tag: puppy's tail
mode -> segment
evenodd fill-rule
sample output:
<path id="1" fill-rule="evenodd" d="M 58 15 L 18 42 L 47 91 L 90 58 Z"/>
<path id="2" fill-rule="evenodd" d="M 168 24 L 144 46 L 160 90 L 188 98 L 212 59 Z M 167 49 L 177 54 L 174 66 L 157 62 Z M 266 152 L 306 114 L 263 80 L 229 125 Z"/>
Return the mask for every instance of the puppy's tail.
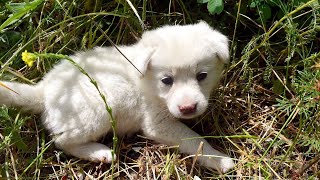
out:
<path id="1" fill-rule="evenodd" d="M 22 108 L 23 111 L 34 113 L 38 113 L 42 112 L 44 108 L 43 97 L 43 84 L 41 83 L 36 84 L 38 85 L 30 85 L 12 82 L 4 82 L 0 81 L 0 106 L 3 105 L 9 106 L 18 107 Z"/>

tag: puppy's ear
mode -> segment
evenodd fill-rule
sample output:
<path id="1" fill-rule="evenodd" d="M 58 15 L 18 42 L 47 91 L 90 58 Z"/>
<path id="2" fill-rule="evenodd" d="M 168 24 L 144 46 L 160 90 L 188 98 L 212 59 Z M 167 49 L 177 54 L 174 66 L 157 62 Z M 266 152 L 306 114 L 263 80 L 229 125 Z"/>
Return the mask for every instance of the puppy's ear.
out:
<path id="1" fill-rule="evenodd" d="M 145 74 L 148 68 L 149 63 L 150 65 L 151 58 L 155 51 L 155 48 L 145 48 L 138 54 L 140 54 L 137 58 L 135 62 L 136 62 L 135 64 L 136 68 L 140 71 L 140 78 L 142 78 Z"/>
<path id="2" fill-rule="evenodd" d="M 198 21 L 200 22 L 194 25 L 204 32 L 201 33 L 204 34 L 207 36 L 207 43 L 206 43 L 212 50 L 216 52 L 216 55 L 219 60 L 225 64 L 228 64 L 229 62 L 229 45 L 228 38 L 224 35 L 218 31 L 209 26 L 205 21 Z"/>
<path id="3" fill-rule="evenodd" d="M 226 47 L 221 47 L 221 49 L 219 49 L 216 53 L 217 58 L 222 62 L 225 64 L 228 64 L 229 62 L 230 57 L 229 54 L 228 45 L 223 45 Z"/>
<path id="4" fill-rule="evenodd" d="M 229 45 L 228 38 L 226 36 L 215 30 L 214 31 L 214 35 L 211 37 L 215 37 L 214 40 L 214 41 L 216 45 L 216 54 L 217 58 L 225 64 L 228 64 L 229 62 L 230 57 L 229 50 Z"/>

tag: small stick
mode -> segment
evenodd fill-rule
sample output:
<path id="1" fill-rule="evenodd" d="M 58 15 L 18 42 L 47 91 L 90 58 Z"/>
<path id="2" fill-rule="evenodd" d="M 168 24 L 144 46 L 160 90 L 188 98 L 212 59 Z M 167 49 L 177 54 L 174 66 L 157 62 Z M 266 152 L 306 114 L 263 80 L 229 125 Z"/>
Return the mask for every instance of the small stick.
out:
<path id="1" fill-rule="evenodd" d="M 4 84 L 1 82 L 0 81 L 0 86 L 1 86 L 19 95 L 19 93 L 18 93 Z"/>
<path id="2" fill-rule="evenodd" d="M 194 167 L 199 155 L 202 155 L 203 148 L 203 144 L 204 144 L 201 140 L 201 143 L 200 143 L 194 158 L 193 161 L 192 167 L 190 173 L 190 175 L 192 175 Z"/>
<path id="3" fill-rule="evenodd" d="M 302 176 L 305 171 L 310 168 L 313 164 L 317 163 L 320 159 L 320 153 L 318 153 L 314 158 L 306 162 L 296 173 L 298 176 Z"/>

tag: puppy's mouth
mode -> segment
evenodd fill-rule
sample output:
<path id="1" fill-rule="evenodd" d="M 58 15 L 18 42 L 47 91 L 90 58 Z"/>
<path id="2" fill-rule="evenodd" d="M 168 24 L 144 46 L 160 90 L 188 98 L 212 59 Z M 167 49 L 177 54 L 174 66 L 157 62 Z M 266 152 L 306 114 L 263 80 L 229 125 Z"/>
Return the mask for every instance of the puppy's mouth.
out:
<path id="1" fill-rule="evenodd" d="M 200 115 L 199 113 L 191 113 L 187 114 L 181 114 L 179 118 L 184 119 L 191 119 L 196 117 Z"/>

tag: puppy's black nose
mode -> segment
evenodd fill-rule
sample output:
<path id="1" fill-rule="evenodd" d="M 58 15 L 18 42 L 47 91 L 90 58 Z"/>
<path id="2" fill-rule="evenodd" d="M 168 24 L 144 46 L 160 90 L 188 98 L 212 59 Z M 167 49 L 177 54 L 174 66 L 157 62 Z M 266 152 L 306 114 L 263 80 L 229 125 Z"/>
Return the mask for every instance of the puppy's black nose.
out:
<path id="1" fill-rule="evenodd" d="M 178 106 L 180 112 L 185 115 L 192 114 L 196 112 L 197 108 L 197 104 L 195 104 L 197 103 L 193 104 Z"/>

